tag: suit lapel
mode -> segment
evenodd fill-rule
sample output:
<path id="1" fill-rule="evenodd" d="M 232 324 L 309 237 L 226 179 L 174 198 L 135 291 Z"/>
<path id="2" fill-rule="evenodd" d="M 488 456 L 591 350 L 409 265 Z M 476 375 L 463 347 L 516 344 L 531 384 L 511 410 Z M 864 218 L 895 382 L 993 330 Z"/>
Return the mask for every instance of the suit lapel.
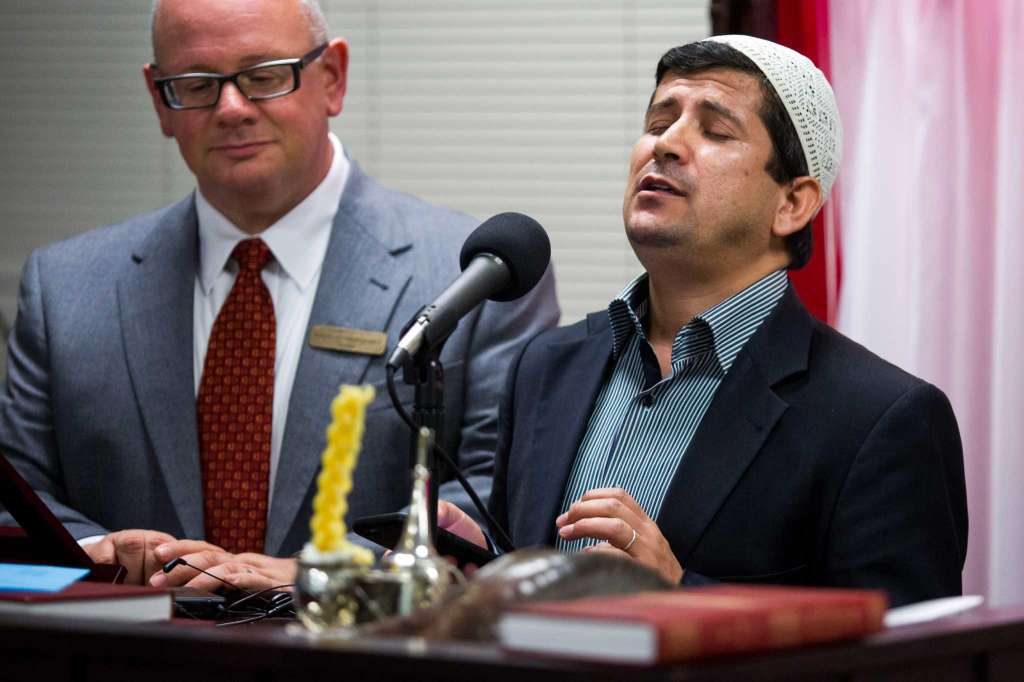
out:
<path id="1" fill-rule="evenodd" d="M 396 245 L 382 243 L 381 234 L 391 237 L 398 226 L 391 224 L 381 212 L 373 209 L 374 183 L 353 164 L 334 223 L 289 402 L 288 413 L 268 521 L 266 552 L 273 555 L 278 551 L 300 510 L 320 463 L 320 455 L 325 443 L 325 431 L 330 419 L 329 403 L 342 383 L 362 383 L 372 357 L 365 355 L 342 353 L 314 348 L 308 344 L 309 330 L 315 325 L 324 324 L 364 330 L 386 330 L 394 309 L 411 276 L 406 267 L 400 267 L 394 255 L 409 248 L 399 234 Z"/>
<path id="2" fill-rule="evenodd" d="M 516 507 L 524 511 L 513 522 L 513 533 L 517 546 L 552 544 L 554 536 L 554 520 L 557 515 L 571 468 L 611 360 L 612 334 L 606 312 L 590 314 L 587 323 L 587 334 L 583 339 L 554 344 L 547 349 L 551 357 L 542 380 L 541 397 L 536 409 L 536 425 L 528 452 L 543 454 L 533 458 L 528 469 L 519 473 L 527 479 L 518 484 L 524 502 Z"/>
<path id="3" fill-rule="evenodd" d="M 122 332 L 129 372 L 144 424 L 185 536 L 191 538 L 203 537 L 202 496 L 200 477 L 193 368 L 193 303 L 197 261 L 197 224 L 193 201 L 191 197 L 173 208 L 133 255 L 135 265 L 118 283 L 118 299 Z"/>
<path id="4" fill-rule="evenodd" d="M 759 452 L 776 423 L 789 405 L 774 392 L 773 386 L 785 378 L 806 369 L 812 328 L 810 317 L 790 287 L 773 312 L 740 353 L 718 390 L 687 450 L 666 494 L 657 523 L 676 554 L 684 563 L 713 517 Z"/>

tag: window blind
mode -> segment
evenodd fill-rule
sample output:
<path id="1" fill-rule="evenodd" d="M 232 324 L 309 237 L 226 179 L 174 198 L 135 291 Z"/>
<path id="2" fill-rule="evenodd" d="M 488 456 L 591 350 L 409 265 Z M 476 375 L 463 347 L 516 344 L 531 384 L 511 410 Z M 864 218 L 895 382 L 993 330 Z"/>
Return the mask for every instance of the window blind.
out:
<path id="1" fill-rule="evenodd" d="M 323 3 L 332 36 L 347 37 L 351 52 L 349 88 L 343 113 L 331 123 L 352 156 L 381 182 L 482 219 L 508 209 L 537 217 L 551 235 L 564 324 L 602 307 L 640 269 L 622 233 L 621 204 L 629 150 L 639 133 L 657 58 L 668 48 L 709 34 L 708 0 L 588 0 L 385 0 L 378 2 L 331 0 Z M 194 186 L 173 141 L 162 138 L 140 72 L 149 57 L 149 2 L 133 0 L 3 0 L 0 9 L 0 149 L 0 310 L 10 320 L 15 316 L 17 279 L 26 256 L 35 247 L 175 201 Z"/>

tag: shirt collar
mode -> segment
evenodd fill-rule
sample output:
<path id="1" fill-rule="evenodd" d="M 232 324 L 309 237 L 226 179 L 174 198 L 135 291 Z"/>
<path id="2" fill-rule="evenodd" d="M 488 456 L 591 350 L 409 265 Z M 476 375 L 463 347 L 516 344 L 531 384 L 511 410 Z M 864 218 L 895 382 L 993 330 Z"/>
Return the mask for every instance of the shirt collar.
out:
<path id="1" fill-rule="evenodd" d="M 333 152 L 331 166 L 326 176 L 312 192 L 290 211 L 258 235 L 267 245 L 282 272 L 296 283 L 300 290 L 305 290 L 313 283 L 321 267 L 329 240 L 333 222 L 351 166 L 337 137 L 332 133 L 328 133 Z M 241 241 L 253 237 L 238 228 L 203 196 L 198 188 L 195 193 L 200 249 L 200 283 L 204 294 L 208 294 L 218 276 L 222 273 L 235 246 Z"/>
<path id="2" fill-rule="evenodd" d="M 642 320 L 647 316 L 648 298 L 648 273 L 642 273 L 629 282 L 626 286 L 609 304 L 608 311 L 613 333 L 613 352 L 616 358 L 620 355 L 634 333 L 642 338 L 646 338 Z"/>
<path id="3" fill-rule="evenodd" d="M 741 349 L 769 315 L 786 291 L 788 280 L 785 270 L 777 270 L 750 285 L 739 292 L 702 312 L 681 328 L 674 339 L 672 353 L 673 366 L 690 356 L 704 352 L 712 346 L 722 368 L 727 373 Z M 630 282 L 610 304 L 608 310 L 613 332 L 613 354 L 618 358 L 634 334 L 646 339 L 643 323 L 648 311 L 648 275 L 643 273 Z"/>

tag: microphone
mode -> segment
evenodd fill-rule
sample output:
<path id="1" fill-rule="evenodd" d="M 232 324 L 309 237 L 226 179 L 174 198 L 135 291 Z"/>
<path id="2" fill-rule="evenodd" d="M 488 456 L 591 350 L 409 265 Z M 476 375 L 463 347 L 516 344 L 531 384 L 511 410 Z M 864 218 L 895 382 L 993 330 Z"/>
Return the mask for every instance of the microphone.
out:
<path id="1" fill-rule="evenodd" d="M 484 300 L 511 301 L 524 295 L 536 285 L 545 272 L 550 259 L 550 242 L 539 222 L 523 214 L 509 212 L 496 215 L 483 222 L 465 241 L 460 256 L 461 273 L 434 302 L 422 309 L 404 334 L 388 360 L 387 366 L 398 369 L 422 347 L 432 348 L 447 338 L 462 317 Z"/>

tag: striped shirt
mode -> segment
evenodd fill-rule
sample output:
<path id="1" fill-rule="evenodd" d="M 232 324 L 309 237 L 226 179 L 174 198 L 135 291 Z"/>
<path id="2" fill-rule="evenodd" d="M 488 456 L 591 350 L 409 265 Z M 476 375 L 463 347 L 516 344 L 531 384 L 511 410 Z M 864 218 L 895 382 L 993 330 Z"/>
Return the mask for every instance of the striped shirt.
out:
<path id="1" fill-rule="evenodd" d="M 671 481 L 713 397 L 743 346 L 768 316 L 785 293 L 788 281 L 785 271 L 776 271 L 700 314 L 680 329 L 673 342 L 670 375 L 663 378 L 655 353 L 647 341 L 643 324 L 648 308 L 647 274 L 639 275 L 608 305 L 613 334 L 614 370 L 600 391 L 572 468 L 560 509 L 563 513 L 588 490 L 604 487 L 620 487 L 629 492 L 650 518 L 656 519 Z M 561 550 L 576 551 L 599 542 L 588 537 L 567 542 L 558 537 L 556 545 Z"/>

